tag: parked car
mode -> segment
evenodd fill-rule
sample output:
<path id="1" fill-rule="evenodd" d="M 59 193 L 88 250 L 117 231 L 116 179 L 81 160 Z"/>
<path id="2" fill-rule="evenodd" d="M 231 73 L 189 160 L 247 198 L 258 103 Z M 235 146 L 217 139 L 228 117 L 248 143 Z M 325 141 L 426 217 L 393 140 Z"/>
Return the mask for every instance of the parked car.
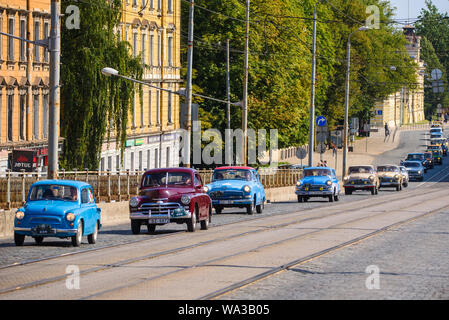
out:
<path id="1" fill-rule="evenodd" d="M 442 149 L 441 145 L 431 145 L 427 146 L 427 151 L 432 152 L 434 161 L 435 164 L 442 165 L 443 162 Z"/>
<path id="2" fill-rule="evenodd" d="M 426 159 L 427 167 L 431 169 L 435 168 L 434 167 L 434 161 L 432 152 L 427 152 L 427 150 L 424 154 Z"/>
<path id="3" fill-rule="evenodd" d="M 253 167 L 229 166 L 227 167 L 219 167 L 214 170 L 211 183 L 205 186 L 206 191 L 211 198 L 216 213 L 220 214 L 224 208 L 231 207 L 246 208 L 248 214 L 252 215 L 255 209 L 258 214 L 263 212 L 266 196 L 264 187 L 261 182 L 259 174 Z"/>
<path id="4" fill-rule="evenodd" d="M 344 184 L 345 194 L 348 195 L 352 194 L 352 192 L 358 190 L 362 190 L 371 191 L 372 196 L 373 195 L 377 194 L 379 189 L 380 183 L 377 172 L 374 166 L 368 165 L 363 165 L 359 166 L 353 166 L 349 167 L 348 171 L 349 175 L 344 178 Z"/>
<path id="5" fill-rule="evenodd" d="M 409 153 L 406 158 L 405 161 L 420 161 L 424 167 L 425 168 L 425 172 L 427 172 L 428 165 L 430 168 L 430 165 L 426 160 L 425 154 L 423 153 Z"/>
<path id="6" fill-rule="evenodd" d="M 303 177 L 297 181 L 296 193 L 298 202 L 306 202 L 313 197 L 329 198 L 329 202 L 338 201 L 340 192 L 340 185 L 334 169 L 326 167 L 310 167 L 305 169 L 304 168 Z"/>
<path id="7" fill-rule="evenodd" d="M 393 165 L 385 165 L 381 166 L 378 166 L 377 169 L 380 181 L 380 188 L 396 188 L 396 192 L 402 190 L 403 178 L 403 177 L 400 171 L 399 166 Z"/>
<path id="8" fill-rule="evenodd" d="M 409 183 L 409 175 L 406 167 L 404 166 L 399 166 L 401 174 L 402 174 L 403 178 L 403 182 L 402 186 L 404 187 L 408 187 Z"/>
<path id="9" fill-rule="evenodd" d="M 407 170 L 409 175 L 409 179 L 412 180 L 423 181 L 424 179 L 424 167 L 423 167 L 421 162 L 417 161 L 405 161 L 403 165 Z"/>
<path id="10" fill-rule="evenodd" d="M 187 230 L 190 232 L 195 232 L 197 223 L 201 223 L 201 230 L 207 230 L 211 219 L 212 206 L 210 197 L 206 193 L 200 175 L 196 170 L 188 168 L 163 168 L 148 170 L 143 174 L 139 188 L 139 195 L 130 199 L 129 204 L 131 227 L 132 234 L 140 234 L 141 225 L 146 225 L 149 232 L 153 233 L 157 227 L 168 223 L 187 224 Z"/>
<path id="11" fill-rule="evenodd" d="M 79 246 L 82 240 L 82 236 L 87 236 L 90 244 L 96 243 L 97 239 L 98 231 L 101 227 L 101 209 L 97 207 L 92 186 L 85 182 L 66 180 L 42 180 L 31 185 L 26 201 L 25 205 L 17 210 L 14 221 L 14 239 L 17 246 L 23 245 L 25 237 L 32 236 L 37 244 L 41 244 L 46 237 L 71 238 L 72 246 Z"/>

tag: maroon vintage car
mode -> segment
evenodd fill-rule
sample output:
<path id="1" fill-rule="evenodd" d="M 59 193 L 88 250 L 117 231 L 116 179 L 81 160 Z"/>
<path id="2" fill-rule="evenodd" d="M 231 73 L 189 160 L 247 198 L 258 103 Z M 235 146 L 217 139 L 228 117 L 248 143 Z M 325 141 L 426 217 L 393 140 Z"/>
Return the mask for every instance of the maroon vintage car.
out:
<path id="1" fill-rule="evenodd" d="M 167 168 L 163 169 L 153 169 L 145 172 L 141 180 L 139 191 L 139 196 L 131 198 L 129 202 L 131 225 L 132 233 L 136 234 L 140 233 L 141 225 L 147 225 L 149 233 L 154 232 L 157 225 L 162 225 L 173 222 L 180 224 L 186 223 L 188 232 L 194 232 L 199 221 L 202 230 L 207 230 L 211 219 L 211 199 L 204 190 L 203 184 L 200 175 L 196 170 L 188 168 Z"/>

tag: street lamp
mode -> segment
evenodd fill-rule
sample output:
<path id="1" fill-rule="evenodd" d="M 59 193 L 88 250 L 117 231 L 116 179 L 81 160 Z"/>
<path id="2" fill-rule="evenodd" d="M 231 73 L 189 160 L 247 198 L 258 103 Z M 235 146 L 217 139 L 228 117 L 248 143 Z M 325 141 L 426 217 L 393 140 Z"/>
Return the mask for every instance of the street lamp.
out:
<path id="1" fill-rule="evenodd" d="M 351 40 L 351 36 L 356 32 L 369 30 L 369 27 L 363 26 L 349 34 L 347 45 L 347 60 L 346 83 L 345 105 L 344 126 L 344 137 L 343 135 L 344 143 L 343 156 L 342 177 L 343 180 L 346 175 L 347 160 L 348 144 L 348 124 L 349 102 L 349 92 L 350 86 L 349 88 L 350 80 L 350 60 Z"/>

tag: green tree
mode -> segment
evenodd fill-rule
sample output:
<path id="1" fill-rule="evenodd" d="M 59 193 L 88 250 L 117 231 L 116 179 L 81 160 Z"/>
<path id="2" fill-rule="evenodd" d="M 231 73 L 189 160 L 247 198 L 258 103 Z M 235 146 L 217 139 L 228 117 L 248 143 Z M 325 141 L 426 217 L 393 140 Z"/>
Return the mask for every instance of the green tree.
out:
<path id="1" fill-rule="evenodd" d="M 108 66 L 116 69 L 122 74 L 141 79 L 143 71 L 140 59 L 131 57 L 129 44 L 118 40 L 113 28 L 118 25 L 120 21 L 122 6 L 122 0 L 98 0 L 93 3 L 83 2 L 75 2 L 80 9 L 80 29 L 73 29 L 61 28 L 61 135 L 64 139 L 61 166 L 67 169 L 82 168 L 97 169 L 102 145 L 105 138 L 116 137 L 117 145 L 123 152 L 126 139 L 126 128 L 135 90 L 140 90 L 131 82 L 115 77 L 106 77 L 101 74 L 101 69 Z M 63 1 L 62 12 L 71 3 Z"/>

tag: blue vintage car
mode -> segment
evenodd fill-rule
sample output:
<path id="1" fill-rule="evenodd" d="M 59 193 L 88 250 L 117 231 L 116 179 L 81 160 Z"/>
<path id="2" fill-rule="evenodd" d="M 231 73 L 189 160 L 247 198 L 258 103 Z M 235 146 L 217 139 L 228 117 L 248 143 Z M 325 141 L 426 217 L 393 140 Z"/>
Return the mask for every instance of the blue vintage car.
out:
<path id="1" fill-rule="evenodd" d="M 305 169 L 304 170 L 303 177 L 297 182 L 296 191 L 298 202 L 306 202 L 313 197 L 329 198 L 329 202 L 338 201 L 341 188 L 334 169 L 326 167 L 310 167 Z"/>
<path id="2" fill-rule="evenodd" d="M 214 170 L 211 183 L 205 186 L 206 191 L 212 200 L 212 203 L 216 213 L 220 214 L 225 207 L 231 207 L 246 208 L 248 214 L 253 214 L 255 208 L 257 213 L 262 213 L 266 197 L 264 188 L 260 180 L 258 172 L 254 168 L 248 167 L 231 166 L 227 167 L 219 167 Z"/>
<path id="3" fill-rule="evenodd" d="M 17 210 L 14 221 L 14 239 L 17 246 L 23 245 L 25 236 L 32 236 L 37 244 L 42 243 L 44 237 L 48 237 L 71 238 L 72 246 L 80 246 L 82 237 L 87 235 L 89 244 L 96 243 L 98 232 L 101 226 L 101 209 L 96 205 L 92 186 L 85 182 L 66 180 L 42 180 L 31 185 L 25 205 Z"/>

